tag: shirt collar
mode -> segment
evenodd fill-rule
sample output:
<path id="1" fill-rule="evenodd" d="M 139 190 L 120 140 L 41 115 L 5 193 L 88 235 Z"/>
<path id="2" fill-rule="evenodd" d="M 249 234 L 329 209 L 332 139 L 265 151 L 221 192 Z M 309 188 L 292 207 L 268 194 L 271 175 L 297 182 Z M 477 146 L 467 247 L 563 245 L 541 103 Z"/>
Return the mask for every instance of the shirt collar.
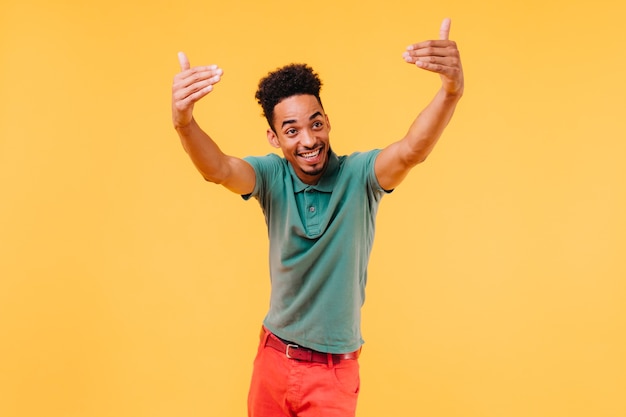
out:
<path id="1" fill-rule="evenodd" d="M 313 189 L 322 192 L 331 192 L 333 188 L 339 167 L 339 157 L 331 150 L 328 157 L 328 165 L 324 173 L 320 178 L 317 184 L 311 185 L 302 182 L 295 172 L 290 163 L 289 165 L 289 170 L 293 180 L 294 188 L 294 192 L 298 193 L 303 191 L 306 189 Z"/>

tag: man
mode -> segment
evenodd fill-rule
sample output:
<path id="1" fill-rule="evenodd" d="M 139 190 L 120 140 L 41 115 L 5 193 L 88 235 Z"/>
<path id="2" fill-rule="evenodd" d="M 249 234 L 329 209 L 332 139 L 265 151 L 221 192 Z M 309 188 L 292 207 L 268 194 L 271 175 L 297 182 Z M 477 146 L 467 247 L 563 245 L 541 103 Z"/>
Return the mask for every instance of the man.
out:
<path id="1" fill-rule="evenodd" d="M 199 127 L 192 114 L 194 104 L 212 91 L 223 71 L 216 66 L 191 67 L 185 55 L 179 54 L 181 72 L 174 78 L 172 102 L 174 125 L 185 149 L 204 178 L 246 198 L 255 197 L 264 211 L 270 239 L 270 273 L 272 288 L 269 312 L 264 320 L 248 398 L 249 417 L 301 416 L 354 417 L 359 387 L 359 370 L 358 359 L 362 343 L 360 321 L 377 208 L 381 197 L 398 186 L 413 167 L 425 160 L 448 123 L 463 92 L 464 84 L 460 57 L 455 42 L 449 40 L 450 20 L 445 18 L 440 29 L 440 39 L 411 44 L 402 55 L 406 62 L 439 75 L 443 84 L 433 99 L 412 124 L 404 138 L 381 149 L 339 157 L 331 149 L 329 138 L 331 126 L 320 99 L 321 80 L 308 65 L 291 64 L 272 72 L 260 81 L 256 97 L 268 121 L 267 139 L 272 146 L 281 150 L 283 157 L 273 154 L 242 159 L 224 154 L 213 140 Z"/>

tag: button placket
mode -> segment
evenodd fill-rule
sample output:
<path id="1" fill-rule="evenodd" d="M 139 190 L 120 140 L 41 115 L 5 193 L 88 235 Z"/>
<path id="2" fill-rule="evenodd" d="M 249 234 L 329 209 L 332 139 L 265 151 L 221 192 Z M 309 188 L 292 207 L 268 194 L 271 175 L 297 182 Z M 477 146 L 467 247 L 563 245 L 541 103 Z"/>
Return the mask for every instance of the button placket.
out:
<path id="1" fill-rule="evenodd" d="M 307 189 L 305 192 L 306 221 L 307 225 L 307 229 L 311 232 L 315 233 L 318 231 L 319 225 L 318 207 L 319 205 L 318 192 L 313 189 Z"/>

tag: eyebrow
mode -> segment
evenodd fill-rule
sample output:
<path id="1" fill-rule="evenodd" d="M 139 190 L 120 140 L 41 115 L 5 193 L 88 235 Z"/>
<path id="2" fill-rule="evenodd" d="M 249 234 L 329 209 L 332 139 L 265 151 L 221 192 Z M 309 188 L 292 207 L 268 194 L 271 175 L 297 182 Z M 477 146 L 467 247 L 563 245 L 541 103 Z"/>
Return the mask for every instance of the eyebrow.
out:
<path id="1" fill-rule="evenodd" d="M 297 120 L 293 119 L 289 119 L 284 121 L 283 121 L 281 125 L 281 128 L 288 124 L 292 124 L 297 122 Z M 319 111 L 317 111 L 309 117 L 309 121 L 310 121 L 318 117 L 322 116 L 322 113 Z"/>

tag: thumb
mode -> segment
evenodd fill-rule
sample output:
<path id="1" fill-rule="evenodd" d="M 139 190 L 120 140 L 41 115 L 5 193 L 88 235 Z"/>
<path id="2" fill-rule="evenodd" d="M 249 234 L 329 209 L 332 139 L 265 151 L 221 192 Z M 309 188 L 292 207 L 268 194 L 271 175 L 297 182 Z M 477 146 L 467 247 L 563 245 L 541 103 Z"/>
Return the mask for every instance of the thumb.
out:
<path id="1" fill-rule="evenodd" d="M 188 59 L 184 52 L 178 52 L 178 58 L 181 69 L 181 71 L 184 71 L 190 69 L 190 64 Z"/>
<path id="2" fill-rule="evenodd" d="M 449 35 L 451 23 L 451 19 L 449 18 L 445 18 L 442 22 L 440 29 L 440 40 L 447 40 L 449 39 Z"/>

